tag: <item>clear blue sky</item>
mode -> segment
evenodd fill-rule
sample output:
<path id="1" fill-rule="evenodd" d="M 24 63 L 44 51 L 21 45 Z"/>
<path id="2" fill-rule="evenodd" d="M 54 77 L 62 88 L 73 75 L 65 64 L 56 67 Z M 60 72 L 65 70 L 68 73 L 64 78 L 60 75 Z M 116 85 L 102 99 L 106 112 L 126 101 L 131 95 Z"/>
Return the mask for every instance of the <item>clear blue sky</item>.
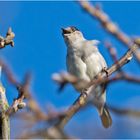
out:
<path id="1" fill-rule="evenodd" d="M 4 36 L 9 26 L 11 26 L 16 35 L 15 40 L 15 47 L 13 48 L 8 47 L 0 51 L 1 58 L 3 58 L 9 64 L 19 80 L 23 78 L 25 73 L 29 70 L 33 72 L 33 77 L 31 89 L 39 103 L 43 108 L 48 103 L 52 103 L 57 108 L 67 107 L 72 104 L 74 100 L 78 97 L 78 93 L 70 86 L 66 87 L 62 94 L 57 94 L 57 90 L 58 86 L 52 81 L 51 76 L 54 72 L 59 72 L 66 69 L 65 61 L 66 53 L 66 48 L 61 33 L 61 27 L 66 27 L 72 25 L 80 29 L 84 34 L 87 39 L 97 39 L 101 41 L 99 48 L 106 60 L 109 66 L 113 63 L 108 53 L 103 44 L 106 39 L 110 39 L 118 51 L 118 57 L 122 56 L 126 50 L 126 48 L 105 32 L 97 21 L 93 19 L 85 12 L 81 8 L 76 2 L 0 2 L 0 34 Z M 103 137 L 109 138 L 134 137 L 140 137 L 140 135 L 135 129 L 140 129 L 140 124 L 134 122 L 137 121 L 127 117 L 116 116 L 112 114 L 114 122 L 112 128 L 105 130 L 102 127 L 99 119 L 96 110 L 89 106 L 87 109 L 82 111 L 75 116 L 66 127 L 66 131 L 67 131 L 76 136 L 80 136 L 83 138 L 87 136 L 92 137 L 98 137 L 101 131 Z M 140 35 L 140 19 L 139 15 L 140 11 L 140 2 L 101 2 L 103 8 L 109 15 L 114 22 L 128 34 L 133 37 Z M 129 107 L 137 109 L 138 104 L 140 86 L 124 82 L 119 82 L 109 86 L 107 90 L 107 103 L 111 105 L 122 107 Z M 133 59 L 124 69 L 130 73 L 136 74 L 140 74 L 139 68 Z M 7 95 L 10 102 L 16 95 L 16 91 L 13 87 L 9 88 L 9 84 L 4 80 L 4 85 L 7 90 Z M 92 131 L 92 133 L 88 132 L 86 136 L 82 134 L 84 133 L 86 128 Z M 132 129 L 127 127 L 132 125 Z M 78 129 L 80 134 L 77 133 Z M 98 132 L 94 131 L 98 129 Z"/>

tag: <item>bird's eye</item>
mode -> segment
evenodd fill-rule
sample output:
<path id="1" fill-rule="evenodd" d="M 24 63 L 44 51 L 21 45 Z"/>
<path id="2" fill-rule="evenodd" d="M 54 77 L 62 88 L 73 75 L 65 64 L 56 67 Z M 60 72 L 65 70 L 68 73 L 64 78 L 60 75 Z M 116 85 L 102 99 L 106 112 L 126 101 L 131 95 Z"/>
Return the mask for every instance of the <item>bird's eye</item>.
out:
<path id="1" fill-rule="evenodd" d="M 75 27 L 71 27 L 71 29 L 73 32 L 78 31 L 80 31 Z"/>

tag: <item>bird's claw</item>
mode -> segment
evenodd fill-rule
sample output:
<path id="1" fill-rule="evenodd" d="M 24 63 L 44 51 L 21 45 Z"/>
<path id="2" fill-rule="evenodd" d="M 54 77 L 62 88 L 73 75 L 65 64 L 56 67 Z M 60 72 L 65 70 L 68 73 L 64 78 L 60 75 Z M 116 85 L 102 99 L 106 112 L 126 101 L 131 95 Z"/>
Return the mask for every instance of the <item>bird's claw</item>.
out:
<path id="1" fill-rule="evenodd" d="M 104 67 L 102 71 L 106 73 L 107 77 L 110 76 L 108 74 L 107 67 Z"/>
<path id="2" fill-rule="evenodd" d="M 87 95 L 87 93 L 88 89 L 83 89 L 81 92 L 81 94 L 85 94 L 86 97 Z"/>

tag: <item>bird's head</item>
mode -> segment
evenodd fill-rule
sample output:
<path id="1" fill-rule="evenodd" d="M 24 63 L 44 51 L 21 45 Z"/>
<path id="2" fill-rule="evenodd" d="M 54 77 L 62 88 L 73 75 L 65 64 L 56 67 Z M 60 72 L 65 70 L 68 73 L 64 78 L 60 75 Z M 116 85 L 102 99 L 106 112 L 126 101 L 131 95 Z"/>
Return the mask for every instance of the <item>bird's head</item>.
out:
<path id="1" fill-rule="evenodd" d="M 79 31 L 76 27 L 72 26 L 65 28 L 61 28 L 62 30 L 62 34 L 66 43 L 69 45 L 70 44 L 72 44 L 78 41 L 80 41 L 84 39 L 82 32 Z"/>

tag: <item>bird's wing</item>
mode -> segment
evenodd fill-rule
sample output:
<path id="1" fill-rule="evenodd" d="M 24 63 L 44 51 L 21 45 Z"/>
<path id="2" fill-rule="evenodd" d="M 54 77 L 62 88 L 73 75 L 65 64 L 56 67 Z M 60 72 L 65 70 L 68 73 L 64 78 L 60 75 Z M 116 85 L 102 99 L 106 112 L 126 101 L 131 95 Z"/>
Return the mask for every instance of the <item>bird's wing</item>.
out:
<path id="1" fill-rule="evenodd" d="M 103 57 L 100 53 L 97 47 L 92 45 L 95 44 L 96 41 L 95 40 L 89 41 L 88 42 L 87 40 L 83 42 L 81 46 L 80 51 L 79 50 L 81 57 L 82 61 L 86 64 L 87 70 L 86 68 L 87 76 L 88 74 L 91 79 L 92 79 L 100 72 L 101 72 L 104 67 L 107 67 L 107 65 Z"/>
<path id="2" fill-rule="evenodd" d="M 97 75 L 99 73 L 106 67 L 107 67 L 107 65 L 103 57 L 98 50 L 97 47 L 93 46 L 86 46 L 81 48 L 85 48 L 81 51 L 83 51 L 82 55 L 84 56 L 81 57 L 82 61 L 86 64 L 86 75 L 89 75 L 87 76 L 91 79 L 89 80 L 93 80 Z M 98 90 L 98 87 L 97 89 L 97 93 L 99 93 L 99 96 L 103 93 L 105 92 L 105 85 L 101 85 L 102 88 Z"/>
<path id="3" fill-rule="evenodd" d="M 84 59 L 83 60 L 86 65 L 87 69 L 86 68 L 87 72 L 87 76 L 88 74 L 91 80 L 97 76 L 97 74 L 101 72 L 105 66 L 106 67 L 107 67 L 106 63 L 104 59 L 101 54 L 97 51 L 98 52 L 94 52 L 89 55 Z"/>
<path id="4" fill-rule="evenodd" d="M 87 40 L 87 42 L 90 42 L 92 46 L 97 46 L 100 42 L 101 41 L 95 40 Z"/>
<path id="5" fill-rule="evenodd" d="M 99 45 L 100 41 L 96 40 L 85 40 L 82 42 L 85 46 L 86 43 L 86 46 L 90 46 L 90 47 Z"/>

